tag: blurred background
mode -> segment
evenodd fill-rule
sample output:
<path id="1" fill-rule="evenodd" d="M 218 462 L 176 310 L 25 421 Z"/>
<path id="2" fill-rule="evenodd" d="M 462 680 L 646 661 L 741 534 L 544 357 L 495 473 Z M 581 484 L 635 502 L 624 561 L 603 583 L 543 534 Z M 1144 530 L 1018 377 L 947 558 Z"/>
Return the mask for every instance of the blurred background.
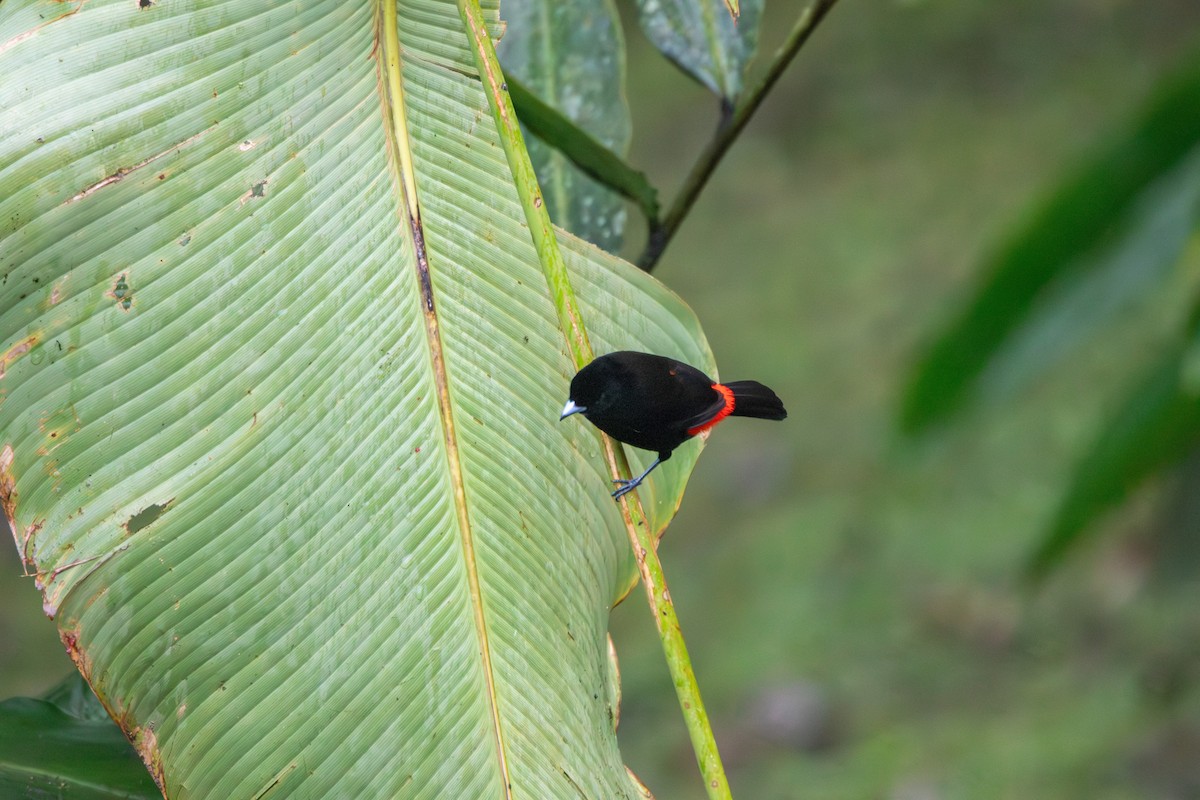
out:
<path id="1" fill-rule="evenodd" d="M 1171 478 L 1152 481 L 1118 509 L 1037 588 L 1022 581 L 1027 560 L 1041 540 L 1079 458 L 1152 357 L 1179 332 L 1200 273 L 1197 241 L 1168 277 L 1050 369 L 1025 382 L 993 382 L 985 395 L 936 432 L 912 440 L 897 434 L 899 402 L 918 357 L 976 287 L 988 255 L 1087 155 L 1125 126 L 1164 74 L 1200 43 L 1200 4 L 1193 0 L 843 0 L 828 16 L 719 170 L 654 273 L 696 309 L 726 379 L 757 378 L 778 390 L 791 415 L 782 425 L 746 421 L 722 427 L 710 440 L 661 552 L 698 676 L 738 798 L 885 798 L 893 800 L 968 798 L 1200 798 L 1200 552 L 1185 545 L 1199 533 L 1191 524 L 1164 529 L 1164 506 L 1188 496 Z M 637 591 L 612 614 L 624 689 L 620 734 L 627 763 L 661 800 L 704 797 L 653 626 Z M 717 123 L 716 101 L 658 55 L 634 26 L 626 29 L 634 138 L 631 158 L 669 199 Z M 72 669 L 30 578 L 23 577 L 13 547 L 0 547 L 0 697 L 41 693 Z M 781 41 L 802 3 L 768 2 L 758 65 Z M 644 233 L 633 220 L 626 255 L 637 255 Z"/>

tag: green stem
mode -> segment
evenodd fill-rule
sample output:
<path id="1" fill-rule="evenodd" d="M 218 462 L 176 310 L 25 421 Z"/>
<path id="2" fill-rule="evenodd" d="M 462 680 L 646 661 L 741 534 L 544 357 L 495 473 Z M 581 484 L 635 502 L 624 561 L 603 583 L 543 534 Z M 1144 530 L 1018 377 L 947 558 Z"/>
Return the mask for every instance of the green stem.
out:
<path id="1" fill-rule="evenodd" d="M 581 314 L 523 139 L 517 118 L 477 0 L 458 0 L 459 11 L 468 29 L 477 65 L 525 215 L 575 367 L 581 368 L 591 361 L 593 354 Z M 622 497 L 620 506 L 648 600 L 656 622 L 669 669 L 710 800 L 733 800 L 690 662 L 680 626 L 656 550 L 657 542 L 636 491 Z M 606 458 L 614 478 L 631 475 L 623 449 L 607 436 L 601 436 Z"/>
<path id="2" fill-rule="evenodd" d="M 757 110 L 762 102 L 823 18 L 834 5 L 837 0 L 814 0 L 797 21 L 787 39 L 777 52 L 766 74 L 731 115 L 724 116 L 716 134 L 697 160 L 671 206 L 659 225 L 651 227 L 646 246 L 637 264 L 647 272 L 652 271 L 711 176 L 728 150 Z"/>

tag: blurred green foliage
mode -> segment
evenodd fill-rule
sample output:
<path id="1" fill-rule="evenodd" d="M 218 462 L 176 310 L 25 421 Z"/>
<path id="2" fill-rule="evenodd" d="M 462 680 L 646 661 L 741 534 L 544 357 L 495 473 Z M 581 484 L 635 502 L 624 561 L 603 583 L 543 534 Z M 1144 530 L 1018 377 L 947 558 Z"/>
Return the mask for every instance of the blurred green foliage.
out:
<path id="1" fill-rule="evenodd" d="M 1193 0 L 888 1 L 846 2 L 832 12 L 719 172 L 655 273 L 697 309 L 727 379 L 755 376 L 777 388 L 792 415 L 784 426 L 731 426 L 714 434 L 661 552 L 737 797 L 764 800 L 799 798 L 1177 798 L 1200 794 L 1200 626 L 1194 551 L 1168 579 L 1156 571 L 1164 504 L 1177 490 L 1169 480 L 1149 483 L 1103 526 L 1106 535 L 1034 595 L 1020 585 L 1021 570 L 1099 426 L 1184 326 L 1200 259 L 1193 243 L 1182 267 L 1020 393 L 986 392 L 953 425 L 914 444 L 893 441 L 894 410 L 911 365 L 980 279 L 979 266 L 1030 206 L 1144 105 L 1157 81 L 1197 43 L 1200 8 Z M 636 593 L 612 614 L 624 685 L 621 734 L 625 759 L 661 800 L 703 797 L 652 626 Z M 628 30 L 634 139 L 630 162 L 645 168 L 667 199 L 719 118 L 712 96 L 665 63 L 634 28 Z M 0 697 L 40 692 L 71 669 L 30 579 L 22 578 L 12 548 L 0 548 Z M 759 52 L 770 52 L 802 5 L 768 3 Z M 627 238 L 629 255 L 640 249 L 636 227 Z"/>
<path id="2" fill-rule="evenodd" d="M 971 389 L 989 362 L 995 361 L 1004 343 L 1035 314 L 1035 302 L 1056 282 L 1078 285 L 1108 262 L 1096 254 L 1115 248 L 1129 238 L 1137 204 L 1152 187 L 1182 171 L 1183 213 L 1176 215 L 1178 232 L 1155 228 L 1153 237 L 1144 237 L 1132 260 L 1137 270 L 1156 275 L 1163 273 L 1157 262 L 1173 265 L 1200 218 L 1200 205 L 1197 201 L 1197 170 L 1186 162 L 1200 147 L 1200 53 L 1197 49 L 1183 69 L 1162 82 L 1148 108 L 1075 174 L 1060 184 L 1026 224 L 1012 234 L 983 268 L 986 276 L 982 286 L 951 325 L 940 334 L 914 374 L 901 412 L 901 426 L 913 434 L 945 419 Z M 1159 192 L 1152 202 L 1155 207 L 1170 204 L 1180 192 Z"/>
<path id="3" fill-rule="evenodd" d="M 1012 341 L 1025 338 L 1024 370 L 1035 374 L 1059 365 L 1075 346 L 1171 274 L 1200 225 L 1200 54 L 1197 48 L 1181 69 L 1163 79 L 1147 108 L 1123 131 L 1059 186 L 1028 222 L 1018 228 L 985 266 L 983 283 L 953 322 L 941 331 L 911 377 L 899 420 L 906 433 L 918 434 L 941 422 L 983 383 L 983 372 L 1011 360 Z M 1174 468 L 1200 441 L 1200 384 L 1187 374 L 1196 348 L 1198 314 L 1144 379 L 1135 385 L 1114 417 L 1103 425 L 1095 442 L 1080 462 L 1054 519 L 1031 560 L 1031 574 L 1040 577 L 1089 531 L 1095 531 L 1095 519 L 1160 470 Z"/>

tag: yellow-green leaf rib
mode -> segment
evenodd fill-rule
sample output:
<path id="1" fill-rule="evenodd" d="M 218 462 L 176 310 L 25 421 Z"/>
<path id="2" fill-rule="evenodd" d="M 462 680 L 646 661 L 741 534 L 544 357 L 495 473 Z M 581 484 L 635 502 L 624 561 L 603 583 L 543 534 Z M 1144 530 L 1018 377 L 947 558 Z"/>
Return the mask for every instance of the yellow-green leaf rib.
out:
<path id="1" fill-rule="evenodd" d="M 400 217 L 409 227 L 418 292 L 417 296 L 424 321 L 457 523 L 461 542 L 482 671 L 487 688 L 487 701 L 492 724 L 492 735 L 505 798 L 511 798 L 511 783 L 507 764 L 504 730 L 498 705 L 483 592 L 479 580 L 474 531 L 471 522 L 455 424 L 455 416 L 433 285 L 412 153 L 409 140 L 402 85 L 399 32 L 396 3 L 392 0 L 380 0 L 382 6 L 380 39 L 382 44 L 381 70 L 384 76 L 388 138 L 396 157 L 398 183 L 405 201 L 400 206 Z"/>

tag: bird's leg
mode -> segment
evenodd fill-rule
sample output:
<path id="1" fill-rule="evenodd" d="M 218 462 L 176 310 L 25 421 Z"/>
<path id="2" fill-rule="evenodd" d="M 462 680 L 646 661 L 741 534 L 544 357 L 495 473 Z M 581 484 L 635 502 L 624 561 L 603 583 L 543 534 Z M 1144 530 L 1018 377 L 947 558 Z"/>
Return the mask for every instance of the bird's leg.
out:
<path id="1" fill-rule="evenodd" d="M 618 489 L 611 494 L 614 499 L 618 499 L 639 486 L 652 470 L 656 468 L 663 460 L 660 455 L 639 477 L 631 479 L 613 479 L 613 482 L 619 485 Z"/>

